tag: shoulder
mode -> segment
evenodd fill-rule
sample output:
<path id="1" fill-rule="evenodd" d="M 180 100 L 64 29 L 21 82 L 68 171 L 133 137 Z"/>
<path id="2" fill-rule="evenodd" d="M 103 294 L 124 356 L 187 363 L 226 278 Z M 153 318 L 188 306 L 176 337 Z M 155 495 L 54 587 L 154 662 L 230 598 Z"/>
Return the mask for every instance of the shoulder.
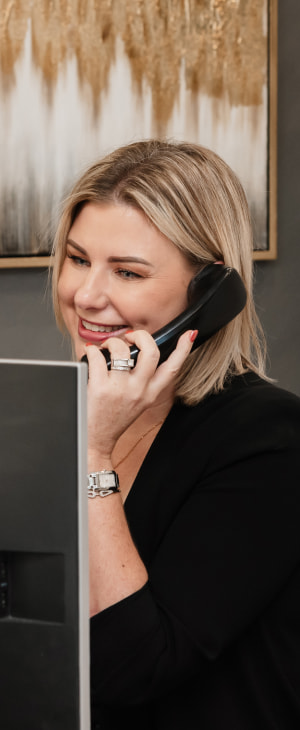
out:
<path id="1" fill-rule="evenodd" d="M 227 397 L 224 393 L 227 406 L 227 421 L 228 435 L 239 440 L 247 438 L 250 448 L 254 443 L 261 449 L 273 451 L 280 449 L 292 450 L 299 449 L 300 429 L 300 398 L 293 394 L 259 377 L 253 373 L 249 373 L 244 376 L 236 378 L 229 387 Z"/>
<path id="2" fill-rule="evenodd" d="M 233 378 L 221 392 L 209 396 L 194 407 L 179 406 L 178 416 L 194 442 L 198 439 L 209 453 L 213 449 L 214 453 L 231 455 L 234 459 L 243 458 L 252 452 L 272 452 L 279 450 L 291 451 L 295 454 L 299 452 L 300 426 L 300 398 L 294 394 L 282 389 L 252 373 L 247 374 Z"/>
<path id="3" fill-rule="evenodd" d="M 242 418 L 243 416 L 256 421 L 261 419 L 266 420 L 271 419 L 277 421 L 284 419 L 288 419 L 288 421 L 295 424 L 299 430 L 300 424 L 300 398 L 294 394 L 283 389 L 261 378 L 251 372 L 244 375 L 234 378 L 224 390 L 215 399 L 215 406 L 229 410 Z M 214 407 L 212 401 L 211 406 Z"/>
<path id="4" fill-rule="evenodd" d="M 255 420 L 259 417 L 270 418 L 287 417 L 300 426 L 300 398 L 296 395 L 277 386 L 263 379 L 254 373 L 250 372 L 233 378 L 225 385 L 224 389 L 216 394 L 209 395 L 197 405 L 192 407 L 185 407 L 181 404 L 181 417 L 200 422 L 204 419 L 215 418 L 219 421 L 223 417 L 227 420 L 230 414 Z"/>

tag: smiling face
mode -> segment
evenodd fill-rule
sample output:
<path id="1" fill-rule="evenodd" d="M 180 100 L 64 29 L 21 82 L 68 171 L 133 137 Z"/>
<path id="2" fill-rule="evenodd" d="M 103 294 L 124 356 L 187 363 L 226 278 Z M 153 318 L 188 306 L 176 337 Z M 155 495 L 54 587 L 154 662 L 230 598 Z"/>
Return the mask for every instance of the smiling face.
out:
<path id="1" fill-rule="evenodd" d="M 128 329 L 142 329 L 153 333 L 183 311 L 187 305 L 187 287 L 195 272 L 193 267 L 173 243 L 156 229 L 141 212 L 127 205 L 87 203 L 79 213 L 69 232 L 66 254 L 58 284 L 58 295 L 62 317 L 73 341 L 77 358 L 81 358 L 85 351 L 84 344 L 88 341 L 100 346 L 109 337 L 123 337 Z"/>

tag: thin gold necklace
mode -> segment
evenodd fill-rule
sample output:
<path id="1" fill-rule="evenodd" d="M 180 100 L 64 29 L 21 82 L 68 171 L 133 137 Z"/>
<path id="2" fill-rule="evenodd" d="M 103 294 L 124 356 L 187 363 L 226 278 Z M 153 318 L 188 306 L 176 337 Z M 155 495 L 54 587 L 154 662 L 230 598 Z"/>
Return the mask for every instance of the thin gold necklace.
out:
<path id="1" fill-rule="evenodd" d="M 165 420 L 163 420 L 155 424 L 154 424 L 154 425 L 141 435 L 138 439 L 126 454 L 114 465 L 114 469 L 117 469 L 129 456 L 134 450 L 141 441 L 151 432 L 156 428 L 162 425 L 164 421 Z"/>

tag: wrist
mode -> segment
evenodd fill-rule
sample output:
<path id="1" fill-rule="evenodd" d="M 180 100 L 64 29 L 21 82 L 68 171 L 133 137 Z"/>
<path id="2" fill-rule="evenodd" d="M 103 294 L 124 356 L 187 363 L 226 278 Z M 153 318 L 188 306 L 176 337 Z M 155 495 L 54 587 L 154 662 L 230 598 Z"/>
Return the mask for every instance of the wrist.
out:
<path id="1" fill-rule="evenodd" d="M 88 450 L 88 473 L 104 470 L 113 470 L 111 455 L 109 454 L 103 454 L 99 452 Z"/>

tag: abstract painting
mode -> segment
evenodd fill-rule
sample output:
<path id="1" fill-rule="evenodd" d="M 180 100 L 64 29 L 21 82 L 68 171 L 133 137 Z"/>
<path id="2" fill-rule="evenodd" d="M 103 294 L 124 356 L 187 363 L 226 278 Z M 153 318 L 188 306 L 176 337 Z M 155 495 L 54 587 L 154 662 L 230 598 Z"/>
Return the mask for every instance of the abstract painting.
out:
<path id="1" fill-rule="evenodd" d="M 53 231 L 61 202 L 75 178 L 97 159 L 119 145 L 154 136 L 193 141 L 213 149 L 231 165 L 242 181 L 249 201 L 254 227 L 254 258 L 274 258 L 276 254 L 276 36 L 277 0 L 114 0 L 0 0 L 0 267 L 29 266 L 45 266 L 49 260 Z"/>

